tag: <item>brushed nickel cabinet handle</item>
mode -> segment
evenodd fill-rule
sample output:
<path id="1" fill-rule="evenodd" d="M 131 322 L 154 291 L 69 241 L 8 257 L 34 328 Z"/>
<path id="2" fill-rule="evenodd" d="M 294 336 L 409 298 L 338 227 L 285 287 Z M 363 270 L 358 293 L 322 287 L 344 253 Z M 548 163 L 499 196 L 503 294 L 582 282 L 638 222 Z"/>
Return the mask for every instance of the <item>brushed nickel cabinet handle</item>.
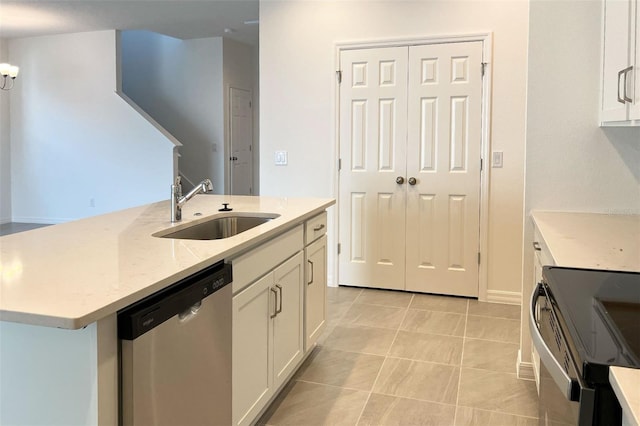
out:
<path id="1" fill-rule="evenodd" d="M 405 180 L 404 177 L 400 176 L 399 175 L 396 179 L 396 183 L 400 185 L 404 184 Z"/>
<path id="2" fill-rule="evenodd" d="M 633 100 L 627 96 L 627 76 L 629 72 L 633 70 L 633 66 L 630 66 L 618 72 L 617 91 L 617 101 L 620 103 L 625 104 L 628 102 L 633 102 Z M 621 97 L 621 93 L 620 86 L 621 80 L 623 80 L 623 85 L 624 89 Z"/>
<path id="3" fill-rule="evenodd" d="M 627 75 L 632 71 L 633 71 L 634 66 L 629 66 L 629 67 L 623 70 L 623 85 L 624 89 L 623 94 L 623 99 L 624 101 L 629 103 L 633 103 L 633 99 L 628 96 L 627 95 L 627 86 L 628 88 L 627 81 Z"/>
<path id="4" fill-rule="evenodd" d="M 408 179 L 408 183 L 413 186 L 414 185 L 416 185 L 417 181 L 417 179 L 413 177 L 411 177 Z"/>
<path id="5" fill-rule="evenodd" d="M 325 225 L 323 224 L 321 224 L 313 228 L 313 231 L 316 232 L 321 230 L 324 229 Z"/>
<path id="6" fill-rule="evenodd" d="M 282 293 L 282 287 L 278 284 L 274 285 L 278 288 L 280 297 L 279 296 L 280 302 L 279 310 L 278 308 L 276 311 L 276 315 L 282 312 L 283 307 L 283 303 L 282 298 L 283 300 Z"/>
<path id="7" fill-rule="evenodd" d="M 308 262 L 311 268 L 311 278 L 309 282 L 308 281 L 308 285 L 311 285 L 313 283 L 314 279 L 314 265 L 312 261 L 310 260 L 308 260 Z"/>
<path id="8" fill-rule="evenodd" d="M 535 251 L 541 251 L 541 247 L 539 243 L 539 242 L 535 241 L 537 242 L 533 242 L 533 247 Z"/>
<path id="9" fill-rule="evenodd" d="M 274 293 L 274 313 L 270 315 L 270 318 L 274 318 L 277 316 L 278 312 L 277 308 L 278 304 L 277 298 L 278 300 L 278 294 L 277 290 L 272 287 L 271 286 L 270 291 Z"/>

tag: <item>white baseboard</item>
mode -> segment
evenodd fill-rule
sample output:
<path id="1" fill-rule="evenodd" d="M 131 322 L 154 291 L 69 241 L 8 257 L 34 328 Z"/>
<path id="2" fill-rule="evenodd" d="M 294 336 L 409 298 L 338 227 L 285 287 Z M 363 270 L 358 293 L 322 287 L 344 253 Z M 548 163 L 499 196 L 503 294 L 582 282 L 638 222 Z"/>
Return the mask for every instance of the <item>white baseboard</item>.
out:
<path id="1" fill-rule="evenodd" d="M 0 218 L 0 224 L 4 224 L 12 222 L 11 218 L 9 217 L 5 218 Z"/>
<path id="2" fill-rule="evenodd" d="M 535 380 L 535 374 L 534 367 L 532 362 L 525 362 L 521 360 L 521 350 L 518 351 L 517 366 L 517 378 L 525 380 Z"/>
<path id="3" fill-rule="evenodd" d="M 521 292 L 515 292 L 495 290 L 487 290 L 487 302 L 517 305 L 521 305 Z"/>
<path id="4" fill-rule="evenodd" d="M 48 218 L 38 217 L 13 217 L 11 222 L 20 223 L 24 223 L 47 224 L 56 224 L 65 223 L 76 219 L 66 218 L 52 218 L 46 217 Z"/>

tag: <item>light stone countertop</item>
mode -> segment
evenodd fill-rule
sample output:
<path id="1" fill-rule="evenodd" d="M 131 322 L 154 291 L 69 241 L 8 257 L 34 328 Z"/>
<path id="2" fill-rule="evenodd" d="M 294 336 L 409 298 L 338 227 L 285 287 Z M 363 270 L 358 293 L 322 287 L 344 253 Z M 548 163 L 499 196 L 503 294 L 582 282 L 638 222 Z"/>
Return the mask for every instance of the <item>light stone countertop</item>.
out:
<path id="1" fill-rule="evenodd" d="M 0 320 L 43 326 L 70 329 L 78 329 L 114 313 L 136 301 L 223 259 L 228 259 L 261 243 L 307 220 L 335 203 L 334 199 L 252 197 L 244 196 L 198 195 L 183 206 L 183 222 L 171 225 L 169 200 L 66 223 L 0 237 Z M 208 216 L 225 214 L 218 211 L 223 202 L 229 203 L 234 213 L 275 213 L 281 216 L 235 236 L 218 240 L 198 241 L 152 237 L 156 232 L 202 219 Z"/>
<path id="2" fill-rule="evenodd" d="M 552 256 L 558 266 L 640 272 L 640 215 L 614 215 L 590 213 L 574 213 L 533 211 L 532 217 Z"/>
<path id="3" fill-rule="evenodd" d="M 557 266 L 640 272 L 640 215 L 615 215 L 587 213 L 551 212 L 533 211 L 532 218 Z M 622 406 L 626 421 L 638 426 L 640 417 L 640 370 L 621 367 L 612 367 L 609 372 L 612 386 Z"/>
<path id="4" fill-rule="evenodd" d="M 610 381 L 616 395 L 624 395 L 624 398 L 619 398 L 623 411 L 623 425 L 640 425 L 640 370 L 631 369 L 619 367 L 611 367 L 609 373 Z"/>

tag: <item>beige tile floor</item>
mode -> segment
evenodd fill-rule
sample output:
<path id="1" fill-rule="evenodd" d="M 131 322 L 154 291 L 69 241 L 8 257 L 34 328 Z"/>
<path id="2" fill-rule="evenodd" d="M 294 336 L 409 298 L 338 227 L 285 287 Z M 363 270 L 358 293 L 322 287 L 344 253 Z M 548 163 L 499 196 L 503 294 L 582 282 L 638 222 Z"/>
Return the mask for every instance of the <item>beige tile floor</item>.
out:
<path id="1" fill-rule="evenodd" d="M 520 310 L 517 306 L 490 304 L 467 299 L 389 291 L 342 287 L 329 289 L 329 299 L 327 329 L 317 346 L 291 381 L 257 423 L 263 425 L 437 425 L 505 425 L 530 426 L 537 425 L 537 397 L 534 381 L 518 380 L 515 373 L 519 338 Z"/>

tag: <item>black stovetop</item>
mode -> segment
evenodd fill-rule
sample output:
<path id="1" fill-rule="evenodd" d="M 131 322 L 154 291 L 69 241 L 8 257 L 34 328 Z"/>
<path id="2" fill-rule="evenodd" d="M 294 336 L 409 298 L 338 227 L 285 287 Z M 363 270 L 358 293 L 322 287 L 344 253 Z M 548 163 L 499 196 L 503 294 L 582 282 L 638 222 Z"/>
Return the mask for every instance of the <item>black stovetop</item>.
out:
<path id="1" fill-rule="evenodd" d="M 608 366 L 620 366 L 640 369 L 640 273 L 554 267 L 543 267 L 543 276 L 567 329 L 568 336 L 575 349 L 574 356 L 581 375 L 585 380 L 598 381 L 608 374 Z"/>

